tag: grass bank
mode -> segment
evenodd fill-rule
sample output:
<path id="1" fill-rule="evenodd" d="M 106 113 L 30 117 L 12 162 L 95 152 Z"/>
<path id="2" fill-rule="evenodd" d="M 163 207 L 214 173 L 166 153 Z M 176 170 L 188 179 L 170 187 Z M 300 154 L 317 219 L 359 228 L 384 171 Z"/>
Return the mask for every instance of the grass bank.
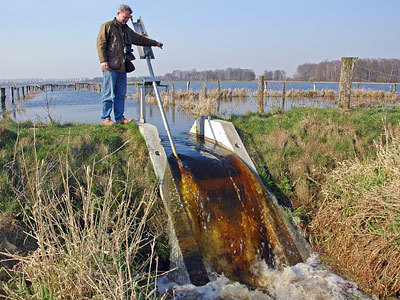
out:
<path id="1" fill-rule="evenodd" d="M 400 253 L 399 248 L 400 240 L 399 223 L 400 209 L 397 184 L 399 183 L 397 156 L 390 156 L 398 146 L 400 109 L 387 109 L 377 107 L 368 109 L 361 108 L 346 112 L 333 108 L 320 109 L 316 108 L 307 108 L 293 109 L 284 113 L 253 114 L 231 118 L 256 164 L 263 181 L 278 197 L 281 203 L 291 207 L 292 214 L 299 224 L 305 231 L 316 250 L 322 252 L 325 262 L 359 283 L 360 287 L 371 294 L 376 294 L 383 298 L 399 296 L 400 284 L 399 271 Z"/>
<path id="2" fill-rule="evenodd" d="M 0 291 L 8 299 L 99 299 L 156 298 L 156 292 L 152 284 L 156 277 L 157 269 L 161 269 L 157 254 L 167 251 L 161 238 L 163 225 L 158 213 L 156 181 L 147 153 L 145 143 L 135 124 L 106 127 L 91 124 L 35 125 L 29 122 L 19 124 L 4 120 L 0 125 L 0 233 L 1 258 Z"/>

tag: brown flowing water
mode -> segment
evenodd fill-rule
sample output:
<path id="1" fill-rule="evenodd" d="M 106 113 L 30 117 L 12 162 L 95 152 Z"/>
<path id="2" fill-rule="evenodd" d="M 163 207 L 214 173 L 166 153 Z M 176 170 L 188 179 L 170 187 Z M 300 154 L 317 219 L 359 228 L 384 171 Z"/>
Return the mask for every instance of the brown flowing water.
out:
<path id="1" fill-rule="evenodd" d="M 271 197 L 256 174 L 236 155 L 228 150 L 208 143 L 197 144 L 196 149 L 178 149 L 180 163 L 171 155 L 169 161 L 174 179 L 200 252 L 209 270 L 210 277 L 216 279 L 204 286 L 196 287 L 192 285 L 180 286 L 164 280 L 160 280 L 161 290 L 174 289 L 175 299 L 349 299 L 353 294 L 367 298 L 358 291 L 355 284 L 345 280 L 323 268 L 315 255 L 304 262 Z"/>
<path id="2" fill-rule="evenodd" d="M 230 279 L 244 283 L 250 286 L 262 288 L 252 267 L 259 261 L 264 259 L 271 268 L 282 269 L 287 266 L 302 262 L 302 258 L 271 199 L 262 184 L 246 165 L 233 153 L 224 153 L 220 148 L 217 153 L 213 153 L 196 159 L 180 156 L 183 166 L 183 172 L 179 172 L 175 166 L 174 176 L 197 242 L 200 252 L 213 271 L 224 274 Z"/>

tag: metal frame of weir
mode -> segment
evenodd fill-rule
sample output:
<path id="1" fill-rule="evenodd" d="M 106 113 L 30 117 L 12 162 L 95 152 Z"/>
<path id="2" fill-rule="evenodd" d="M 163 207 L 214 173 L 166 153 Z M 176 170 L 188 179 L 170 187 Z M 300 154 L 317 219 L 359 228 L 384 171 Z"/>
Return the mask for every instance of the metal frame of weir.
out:
<path id="1" fill-rule="evenodd" d="M 153 87 L 162 118 L 174 156 L 178 159 L 178 156 L 171 134 L 169 126 L 158 89 L 159 86 L 167 87 L 167 85 L 160 85 L 160 79 L 155 77 L 153 69 L 151 63 L 151 59 L 155 59 L 154 54 L 151 47 L 137 46 L 140 58 L 142 59 L 146 59 L 150 75 L 150 77 L 145 77 L 142 84 L 140 86 L 140 122 L 144 123 L 146 122 L 145 111 L 145 98 L 148 91 Z M 148 35 L 141 17 L 135 22 L 131 16 L 131 21 L 135 32 L 143 36 L 147 37 Z"/>

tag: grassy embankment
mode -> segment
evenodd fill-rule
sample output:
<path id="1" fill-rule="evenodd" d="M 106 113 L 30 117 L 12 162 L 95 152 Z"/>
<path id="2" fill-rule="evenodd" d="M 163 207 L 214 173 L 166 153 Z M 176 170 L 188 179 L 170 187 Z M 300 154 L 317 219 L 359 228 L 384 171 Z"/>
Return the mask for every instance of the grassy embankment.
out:
<path id="1" fill-rule="evenodd" d="M 157 218 L 155 200 L 155 180 L 144 143 L 135 125 L 106 128 L 96 125 L 49 125 L 34 129 L 30 123 L 1 122 L 0 127 L 0 193 L 1 227 L 0 242 L 2 251 L 9 251 L 14 261 L 2 263 L 9 271 L 1 270 L 2 290 L 12 299 L 105 299 L 136 294 L 155 296 L 150 282 L 154 279 L 156 257 L 167 250 L 157 241 L 162 221 Z M 359 283 L 363 290 L 382 296 L 395 296 L 399 289 L 399 215 L 399 130 L 400 110 L 373 108 L 343 113 L 336 109 L 293 109 L 287 113 L 253 114 L 232 119 L 256 164 L 265 183 L 284 203 L 293 203 L 293 213 L 307 233 L 315 249 L 322 253 L 325 262 Z M 27 237 L 24 230 L 29 232 L 35 239 Z"/>
<path id="2" fill-rule="evenodd" d="M 63 125 L 53 124 L 36 128 L 30 123 L 17 124 L 10 121 L 1 121 L 0 126 L 0 212 L 0 261 L 0 293 L 11 299 L 126 299 L 135 294 L 138 299 L 156 298 L 153 283 L 157 267 L 161 270 L 157 254 L 164 253 L 168 259 L 168 249 L 163 248 L 164 241 L 160 241 L 163 225 L 158 213 L 156 186 L 156 180 L 147 153 L 145 143 L 136 125 L 104 127 L 87 124 L 77 125 L 69 124 Z"/>
<path id="3" fill-rule="evenodd" d="M 232 121 L 237 129 L 256 164 L 262 179 L 284 204 L 292 203 L 292 214 L 306 233 L 315 250 L 322 254 L 323 261 L 339 272 L 357 282 L 364 291 L 384 297 L 398 297 L 400 292 L 400 129 L 400 109 L 385 109 L 381 108 L 363 109 L 356 109 L 349 112 L 342 112 L 335 108 L 324 109 L 308 108 L 301 108 L 282 113 L 251 114 L 247 116 L 232 117 Z"/>

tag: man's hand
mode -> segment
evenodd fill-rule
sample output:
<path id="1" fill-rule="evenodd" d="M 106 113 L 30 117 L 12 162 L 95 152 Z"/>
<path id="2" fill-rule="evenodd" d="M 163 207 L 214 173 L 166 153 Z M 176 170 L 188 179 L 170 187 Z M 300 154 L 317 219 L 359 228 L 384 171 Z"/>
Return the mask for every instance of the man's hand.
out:
<path id="1" fill-rule="evenodd" d="M 109 67 L 108 62 L 102 62 L 101 64 L 102 70 L 111 70 Z"/>
<path id="2" fill-rule="evenodd" d="M 159 47 L 161 50 L 163 46 L 163 43 L 159 42 L 158 41 L 156 47 Z"/>

